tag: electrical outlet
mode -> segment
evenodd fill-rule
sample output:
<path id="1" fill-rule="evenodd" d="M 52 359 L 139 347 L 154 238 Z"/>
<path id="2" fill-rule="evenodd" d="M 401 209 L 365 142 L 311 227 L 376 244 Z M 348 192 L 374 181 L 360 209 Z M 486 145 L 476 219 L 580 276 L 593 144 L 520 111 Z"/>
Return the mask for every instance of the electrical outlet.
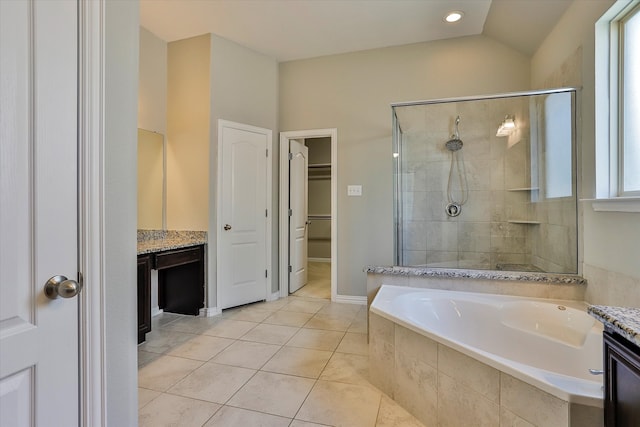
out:
<path id="1" fill-rule="evenodd" d="M 350 196 L 362 196 L 362 185 L 348 185 L 347 190 L 347 195 Z"/>

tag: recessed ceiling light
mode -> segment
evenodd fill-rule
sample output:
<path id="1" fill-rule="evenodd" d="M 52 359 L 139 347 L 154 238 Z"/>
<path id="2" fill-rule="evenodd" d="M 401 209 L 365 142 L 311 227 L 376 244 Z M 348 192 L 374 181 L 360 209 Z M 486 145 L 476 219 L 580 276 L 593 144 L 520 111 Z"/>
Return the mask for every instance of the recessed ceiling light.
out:
<path id="1" fill-rule="evenodd" d="M 450 11 L 444 18 L 445 22 L 449 23 L 453 23 L 457 22 L 461 20 L 464 14 L 463 12 L 459 11 Z"/>

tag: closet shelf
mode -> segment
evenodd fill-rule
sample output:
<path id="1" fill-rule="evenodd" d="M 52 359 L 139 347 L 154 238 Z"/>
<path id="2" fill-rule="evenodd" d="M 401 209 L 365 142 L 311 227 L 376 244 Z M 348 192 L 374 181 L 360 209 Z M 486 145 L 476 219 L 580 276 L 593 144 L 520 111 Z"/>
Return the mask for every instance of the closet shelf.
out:
<path id="1" fill-rule="evenodd" d="M 320 163 L 316 164 L 308 164 L 308 168 L 311 169 L 327 168 L 330 169 L 331 167 L 331 163 Z"/>
<path id="2" fill-rule="evenodd" d="M 507 191 L 516 191 L 514 192 L 521 191 L 537 191 L 540 189 L 537 187 L 524 187 L 520 188 L 515 188 L 507 189 Z"/>

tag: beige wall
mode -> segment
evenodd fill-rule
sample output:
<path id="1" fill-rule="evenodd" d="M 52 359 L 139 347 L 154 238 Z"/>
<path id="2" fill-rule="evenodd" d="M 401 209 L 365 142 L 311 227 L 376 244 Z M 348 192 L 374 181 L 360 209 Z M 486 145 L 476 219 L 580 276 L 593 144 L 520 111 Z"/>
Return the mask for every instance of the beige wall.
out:
<path id="1" fill-rule="evenodd" d="M 217 125 L 218 119 L 223 119 L 273 130 L 273 150 L 271 154 L 273 175 L 272 222 L 272 251 L 271 272 L 272 290 L 278 291 L 278 238 L 277 231 L 278 183 L 277 178 L 278 146 L 277 111 L 278 103 L 277 78 L 278 68 L 275 60 L 211 33 L 210 60 L 210 121 L 211 125 L 210 140 L 210 152 L 206 158 L 210 165 L 217 165 L 218 134 Z M 208 224 L 209 234 L 209 267 L 208 272 L 209 280 L 208 307 L 215 307 L 217 302 L 215 289 L 216 265 L 216 190 L 217 181 L 216 168 L 212 166 L 207 174 L 211 184 L 209 190 Z"/>
<path id="2" fill-rule="evenodd" d="M 640 265 L 638 261 L 638 248 L 637 244 L 640 240 L 640 213 L 594 212 L 590 202 L 584 201 L 581 205 L 583 232 L 583 274 L 588 280 L 587 300 L 592 303 L 618 305 L 640 306 Z M 581 80 L 582 86 L 582 100 L 579 106 L 582 116 L 578 126 L 581 137 L 581 145 L 578 150 L 582 172 L 582 190 L 579 196 L 584 199 L 592 199 L 595 195 L 595 93 L 594 89 L 595 79 L 594 65 L 595 61 L 595 38 L 594 25 L 598 18 L 613 4 L 613 0 L 574 1 L 563 17 L 532 58 L 532 86 L 541 87 L 549 76 L 561 69 L 561 64 L 579 48 L 582 48 Z"/>
<path id="3" fill-rule="evenodd" d="M 530 62 L 528 57 L 486 37 L 476 36 L 294 61 L 280 64 L 280 130 L 285 131 L 336 127 L 338 131 L 338 295 L 366 296 L 366 276 L 362 270 L 365 265 L 393 264 L 393 244 L 391 122 L 390 103 L 394 102 L 528 90 L 530 83 Z M 350 184 L 363 184 L 363 197 L 346 197 L 346 187 Z"/>
<path id="4" fill-rule="evenodd" d="M 209 34 L 192 38 L 168 43 L 167 101 L 167 228 L 181 230 L 207 230 L 209 225 L 209 166 L 210 122 L 210 54 L 211 38 Z"/>
<path id="5" fill-rule="evenodd" d="M 167 43 L 144 28 L 140 27 L 139 40 L 139 64 L 138 115 L 138 127 L 166 135 L 167 99 Z"/>

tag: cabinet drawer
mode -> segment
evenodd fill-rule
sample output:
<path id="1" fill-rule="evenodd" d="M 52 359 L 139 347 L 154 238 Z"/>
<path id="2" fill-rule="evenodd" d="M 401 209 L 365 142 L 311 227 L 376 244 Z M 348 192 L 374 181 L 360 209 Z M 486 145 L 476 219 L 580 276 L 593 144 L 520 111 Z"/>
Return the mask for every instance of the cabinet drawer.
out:
<path id="1" fill-rule="evenodd" d="M 192 247 L 159 253 L 155 255 L 155 268 L 159 270 L 173 267 L 190 263 L 202 261 L 203 255 L 202 246 L 195 246 L 197 247 Z"/>

